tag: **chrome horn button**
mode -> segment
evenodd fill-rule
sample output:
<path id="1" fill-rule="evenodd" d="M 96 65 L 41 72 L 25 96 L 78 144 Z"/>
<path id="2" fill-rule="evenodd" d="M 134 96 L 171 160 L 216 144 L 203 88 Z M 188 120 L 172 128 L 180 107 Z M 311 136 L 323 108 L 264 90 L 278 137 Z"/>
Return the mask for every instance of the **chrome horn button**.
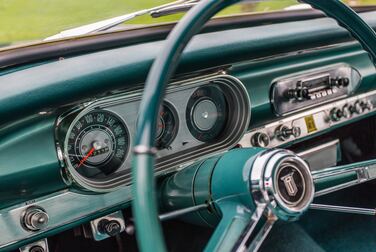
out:
<path id="1" fill-rule="evenodd" d="M 256 157 L 253 163 L 251 174 L 251 184 L 252 196 L 257 204 L 266 204 L 271 212 L 280 219 L 287 220 L 295 220 L 301 216 L 309 207 L 313 200 L 314 194 L 314 185 L 312 176 L 309 168 L 306 162 L 292 152 L 287 150 L 267 150 Z"/>

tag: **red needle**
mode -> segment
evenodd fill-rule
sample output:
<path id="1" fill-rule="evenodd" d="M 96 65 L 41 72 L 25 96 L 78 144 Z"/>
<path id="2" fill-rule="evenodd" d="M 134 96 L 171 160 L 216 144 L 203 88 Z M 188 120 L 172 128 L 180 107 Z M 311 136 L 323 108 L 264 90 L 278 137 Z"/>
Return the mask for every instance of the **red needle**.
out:
<path id="1" fill-rule="evenodd" d="M 78 168 L 92 155 L 95 150 L 94 146 L 93 148 L 90 149 L 90 150 L 87 154 L 80 162 L 77 168 Z"/>

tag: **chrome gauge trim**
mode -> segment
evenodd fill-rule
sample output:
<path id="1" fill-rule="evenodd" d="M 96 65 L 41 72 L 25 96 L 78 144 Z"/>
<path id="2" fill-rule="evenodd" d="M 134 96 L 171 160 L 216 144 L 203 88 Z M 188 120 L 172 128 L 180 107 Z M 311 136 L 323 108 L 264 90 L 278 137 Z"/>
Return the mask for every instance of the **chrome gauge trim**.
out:
<path id="1" fill-rule="evenodd" d="M 112 111 L 108 111 L 104 109 L 98 109 L 94 107 L 89 107 L 89 108 L 81 111 L 74 119 L 70 124 L 70 126 L 67 131 L 63 146 L 63 158 L 66 165 L 65 169 L 66 168 L 69 174 L 74 181 L 85 188 L 91 191 L 95 191 L 98 186 L 102 187 L 107 192 L 107 187 L 111 187 L 110 181 L 106 180 L 95 180 L 87 178 L 80 174 L 76 170 L 73 166 L 69 158 L 69 154 L 67 148 L 69 137 L 76 123 L 80 120 L 86 115 L 90 114 L 91 112 L 98 111 L 102 111 L 110 113 L 116 116 L 119 121 L 125 126 L 127 136 L 129 141 L 127 149 L 128 149 L 124 159 L 125 160 L 130 156 L 132 140 L 129 136 L 128 128 L 130 127 L 127 124 L 122 118 L 121 116 Z"/>
<path id="2" fill-rule="evenodd" d="M 178 112 L 177 117 L 179 132 L 175 140 L 171 143 L 175 146 L 174 150 L 165 148 L 156 152 L 157 161 L 156 170 L 157 175 L 168 173 L 182 168 L 194 161 L 200 160 L 227 150 L 235 146 L 247 130 L 251 115 L 250 107 L 251 109 L 250 100 L 247 90 L 241 81 L 235 77 L 222 73 L 171 83 L 167 89 L 165 101 L 173 107 Z M 59 117 L 56 124 L 56 144 L 58 152 L 63 153 L 61 163 L 65 174 L 67 178 L 66 181 L 73 181 L 73 185 L 77 186 L 81 189 L 100 193 L 112 191 L 130 183 L 131 177 L 130 171 L 131 157 L 128 156 L 119 171 L 113 174 L 117 174 L 105 181 L 93 181 L 75 173 L 67 160 L 65 140 L 74 124 L 82 116 L 96 109 L 106 110 L 116 114 L 123 119 L 124 123 L 130 132 L 130 145 L 133 146 L 133 137 L 136 124 L 136 120 L 128 121 L 124 117 L 120 108 L 126 104 L 132 104 L 134 118 L 137 118 L 137 111 L 139 102 L 142 94 L 142 89 L 130 92 L 117 94 L 80 105 L 76 107 Z M 206 143 L 195 139 L 185 147 L 179 141 L 180 147 L 177 147 L 178 141 L 187 138 L 195 138 L 188 133 L 187 124 L 184 117 L 187 105 L 184 99 L 188 99 L 196 89 L 208 85 L 218 85 L 223 89 L 231 112 L 223 135 L 217 141 L 210 143 Z M 181 93 L 185 96 L 179 100 L 176 96 Z M 177 107 L 177 103 L 181 100 L 184 102 Z"/>

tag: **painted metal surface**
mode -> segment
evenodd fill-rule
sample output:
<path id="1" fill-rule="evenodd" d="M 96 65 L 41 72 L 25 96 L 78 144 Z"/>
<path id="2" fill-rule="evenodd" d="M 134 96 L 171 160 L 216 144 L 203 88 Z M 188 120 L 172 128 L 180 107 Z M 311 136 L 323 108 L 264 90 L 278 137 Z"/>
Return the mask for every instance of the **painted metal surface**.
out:
<path id="1" fill-rule="evenodd" d="M 0 143 L 0 209 L 11 205 L 29 200 L 67 187 L 61 177 L 61 167 L 58 161 L 55 146 L 54 135 L 54 117 L 48 116 L 36 116 L 11 125 L 1 130 Z"/>

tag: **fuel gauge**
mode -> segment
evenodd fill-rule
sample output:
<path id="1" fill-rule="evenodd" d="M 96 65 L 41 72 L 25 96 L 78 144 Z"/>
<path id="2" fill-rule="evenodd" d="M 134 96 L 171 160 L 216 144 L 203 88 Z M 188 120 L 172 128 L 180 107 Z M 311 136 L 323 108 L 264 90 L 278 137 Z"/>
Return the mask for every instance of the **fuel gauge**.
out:
<path id="1" fill-rule="evenodd" d="M 172 105 L 166 102 L 164 102 L 162 107 L 159 113 L 158 122 L 157 120 L 156 142 L 156 146 L 158 149 L 162 149 L 169 148 L 170 145 L 175 138 L 178 130 L 178 119 L 176 111 Z"/>

